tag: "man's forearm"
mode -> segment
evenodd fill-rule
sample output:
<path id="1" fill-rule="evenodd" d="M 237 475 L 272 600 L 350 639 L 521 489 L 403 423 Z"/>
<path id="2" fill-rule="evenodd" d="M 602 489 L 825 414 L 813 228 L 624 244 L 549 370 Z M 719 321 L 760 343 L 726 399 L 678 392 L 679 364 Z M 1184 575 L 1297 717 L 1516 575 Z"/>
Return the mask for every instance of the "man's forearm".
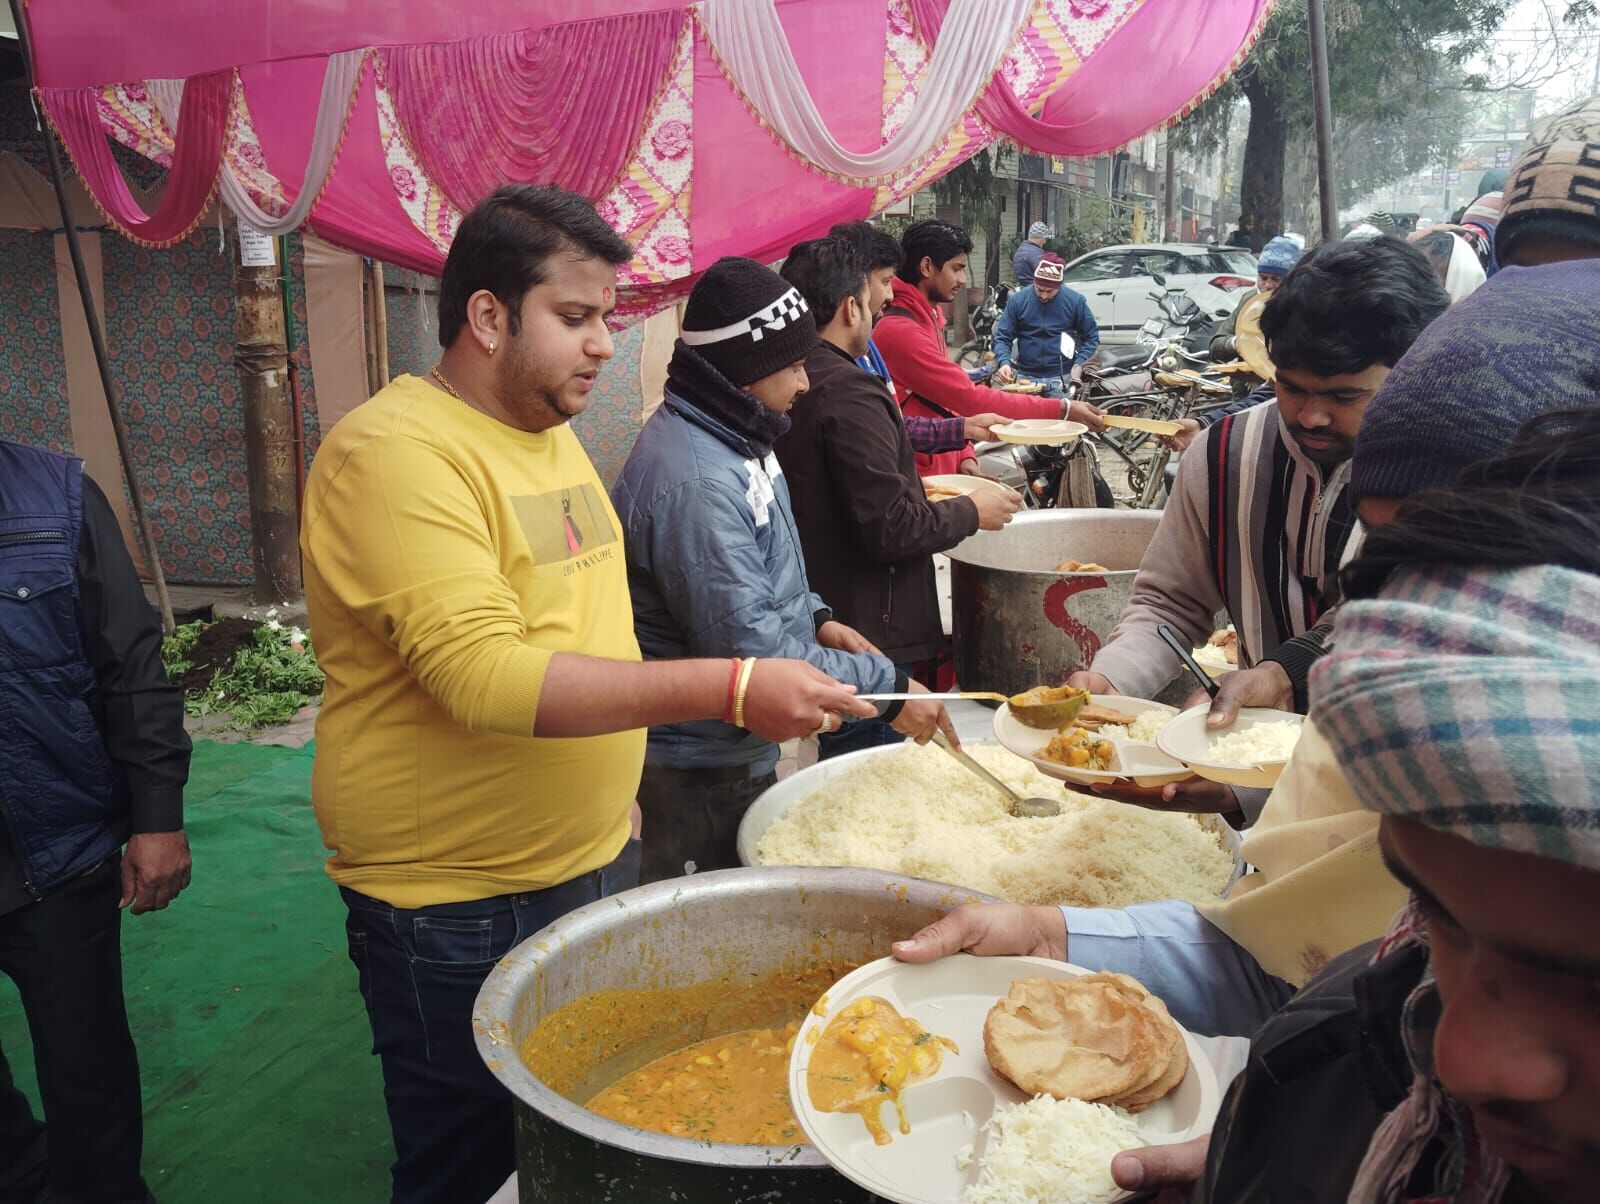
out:
<path id="1" fill-rule="evenodd" d="M 638 663 L 598 658 L 572 653 L 556 653 L 550 660 L 545 673 L 533 735 L 550 738 L 583 737 L 700 719 L 722 718 L 727 704 L 731 663 L 720 658 Z"/>

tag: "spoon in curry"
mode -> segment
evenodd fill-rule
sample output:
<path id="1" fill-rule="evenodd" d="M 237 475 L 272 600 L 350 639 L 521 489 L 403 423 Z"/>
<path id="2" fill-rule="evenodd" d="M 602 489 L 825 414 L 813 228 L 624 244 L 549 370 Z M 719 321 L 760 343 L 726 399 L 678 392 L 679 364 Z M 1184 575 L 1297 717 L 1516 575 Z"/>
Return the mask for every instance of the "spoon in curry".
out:
<path id="1" fill-rule="evenodd" d="M 975 758 L 951 745 L 943 732 L 935 730 L 931 742 L 947 752 L 965 767 L 999 790 L 1010 802 L 1010 813 L 1016 818 L 1041 818 L 1058 816 L 1062 810 L 1058 801 L 1040 797 L 1024 798 L 979 763 Z"/>

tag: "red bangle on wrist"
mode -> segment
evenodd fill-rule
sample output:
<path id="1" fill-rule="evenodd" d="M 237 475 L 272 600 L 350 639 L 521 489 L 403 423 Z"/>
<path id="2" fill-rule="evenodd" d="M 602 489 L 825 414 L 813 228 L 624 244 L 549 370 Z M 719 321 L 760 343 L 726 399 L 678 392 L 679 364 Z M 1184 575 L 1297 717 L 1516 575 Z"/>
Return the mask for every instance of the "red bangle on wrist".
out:
<path id="1" fill-rule="evenodd" d="M 724 723 L 733 724 L 737 683 L 741 666 L 741 660 L 736 657 L 731 659 L 731 667 L 723 719 Z"/>

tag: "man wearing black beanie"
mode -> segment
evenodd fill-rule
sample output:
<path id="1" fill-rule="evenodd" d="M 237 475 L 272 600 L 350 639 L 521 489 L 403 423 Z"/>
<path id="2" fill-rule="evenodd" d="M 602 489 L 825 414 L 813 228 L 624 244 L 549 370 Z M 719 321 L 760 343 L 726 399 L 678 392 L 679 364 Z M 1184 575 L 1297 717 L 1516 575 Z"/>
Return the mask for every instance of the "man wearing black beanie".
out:
<path id="1" fill-rule="evenodd" d="M 789 412 L 808 385 L 804 362 L 820 341 L 816 324 L 801 294 L 773 271 L 749 259 L 728 257 L 715 263 L 694 287 L 686 306 L 682 333 L 669 363 L 666 397 L 641 433 L 611 494 L 623 525 L 637 639 L 647 660 L 699 655 L 739 658 L 781 656 L 801 659 L 863 692 L 907 692 L 914 685 L 858 631 L 834 620 L 822 599 L 810 590 L 788 490 L 772 445 L 790 426 Z M 644 814 L 642 882 L 738 864 L 735 839 L 739 822 L 750 802 L 775 782 L 778 746 L 726 719 L 651 727 L 638 801 Z M 924 743 L 940 725 L 955 736 L 940 703 L 913 702 L 885 713 L 896 729 Z M 838 729 L 832 718 L 818 732 Z"/>

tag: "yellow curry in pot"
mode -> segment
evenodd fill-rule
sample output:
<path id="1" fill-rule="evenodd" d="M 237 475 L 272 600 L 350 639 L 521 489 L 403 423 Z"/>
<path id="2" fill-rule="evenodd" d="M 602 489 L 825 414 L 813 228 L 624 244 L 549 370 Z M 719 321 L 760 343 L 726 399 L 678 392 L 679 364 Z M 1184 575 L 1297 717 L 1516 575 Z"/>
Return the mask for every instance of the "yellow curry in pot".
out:
<path id="1" fill-rule="evenodd" d="M 796 1020 L 781 1029 L 751 1029 L 707 1040 L 656 1060 L 597 1094 L 587 1105 L 591 1111 L 629 1125 L 666 1134 L 734 1144 L 783 1145 L 805 1140 L 795 1119 L 787 1087 L 788 1060 L 799 1024 Z"/>

